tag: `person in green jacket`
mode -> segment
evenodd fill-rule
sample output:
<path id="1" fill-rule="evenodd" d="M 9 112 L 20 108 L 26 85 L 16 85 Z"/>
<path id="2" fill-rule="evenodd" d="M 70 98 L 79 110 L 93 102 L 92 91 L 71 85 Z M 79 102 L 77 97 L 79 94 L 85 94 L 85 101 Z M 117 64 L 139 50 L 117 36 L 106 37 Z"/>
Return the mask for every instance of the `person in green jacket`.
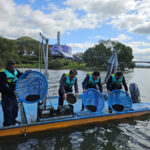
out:
<path id="1" fill-rule="evenodd" d="M 83 82 L 82 83 L 83 92 L 87 91 L 85 90 L 91 88 L 97 89 L 97 85 L 98 87 L 98 88 L 102 95 L 103 95 L 103 88 L 101 82 L 100 73 L 97 71 L 92 72 L 94 73 L 88 73 L 85 78 Z M 84 110 L 84 106 L 82 102 L 82 107 L 81 111 L 83 111 Z"/>
<path id="2" fill-rule="evenodd" d="M 18 70 L 16 68 L 16 64 L 14 60 L 8 60 L 5 68 L 0 71 L 0 91 L 2 94 L 2 107 L 4 119 L 3 126 L 7 126 L 14 125 L 17 123 L 21 124 L 16 119 L 18 115 L 18 109 L 17 98 L 17 94 L 15 90 L 15 85 L 17 80 L 22 73 Z"/>
<path id="3" fill-rule="evenodd" d="M 122 85 L 123 85 L 125 90 L 128 96 L 129 92 L 128 94 L 128 89 L 125 79 L 125 77 L 124 77 L 122 72 L 119 71 L 114 74 L 111 74 L 111 75 L 107 82 L 107 89 L 108 95 L 109 95 L 111 91 L 119 89 L 122 89 Z M 112 110 L 109 106 L 109 113 L 112 113 Z"/>
<path id="4" fill-rule="evenodd" d="M 75 95 L 77 99 L 78 95 L 78 85 L 76 75 L 77 75 L 77 71 L 75 70 L 70 70 L 68 75 L 67 73 L 66 73 L 62 75 L 61 79 L 60 80 L 60 84 L 58 94 L 59 92 L 59 95 L 58 108 L 62 108 L 63 107 L 64 99 L 64 98 L 67 99 L 67 94 L 68 92 L 72 92 L 73 91 L 72 87 L 74 86 L 75 90 Z"/>

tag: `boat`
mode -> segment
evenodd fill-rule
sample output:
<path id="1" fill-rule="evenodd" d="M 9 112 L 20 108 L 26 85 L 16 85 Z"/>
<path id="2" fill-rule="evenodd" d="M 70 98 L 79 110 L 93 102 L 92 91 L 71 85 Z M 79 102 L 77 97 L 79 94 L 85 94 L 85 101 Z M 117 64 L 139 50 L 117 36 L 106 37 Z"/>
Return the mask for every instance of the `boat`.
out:
<path id="1" fill-rule="evenodd" d="M 47 96 L 42 99 L 42 101 L 34 103 L 23 103 L 22 101 L 18 100 L 19 108 L 18 116 L 17 120 L 21 122 L 20 126 L 19 124 L 18 124 L 6 127 L 3 127 L 3 115 L 2 111 L 1 102 L 0 103 L 0 137 L 12 136 L 21 135 L 25 135 L 31 133 L 39 132 L 49 130 L 53 130 L 67 128 L 69 127 L 83 125 L 95 123 L 99 123 L 112 120 L 123 119 L 133 117 L 141 116 L 150 113 L 150 103 L 141 102 L 135 103 L 133 103 L 132 108 L 127 111 L 120 112 L 114 111 L 110 114 L 108 110 L 108 105 L 107 101 L 104 101 L 104 105 L 103 110 L 98 113 L 94 113 L 87 110 L 81 111 L 83 94 L 79 94 L 77 102 L 74 105 L 74 110 L 72 111 L 68 106 L 67 102 L 65 102 L 64 107 L 65 109 L 62 111 L 58 111 L 57 107 L 58 105 L 58 96 L 52 96 L 54 97 Z M 40 54 L 40 56 L 44 56 L 45 70 L 44 74 L 47 78 L 48 76 L 47 70 L 48 66 L 48 39 L 46 38 L 41 34 L 42 40 L 46 40 L 46 50 L 44 54 Z M 44 53 L 44 50 L 40 51 Z M 42 70 L 41 67 L 40 70 Z"/>
<path id="2" fill-rule="evenodd" d="M 26 114 L 27 122 L 26 124 L 17 125 L 13 126 L 5 127 L 2 126 L 3 119 L 1 105 L 0 108 L 0 119 L 1 117 L 0 124 L 0 137 L 8 136 L 21 135 L 25 135 L 29 133 L 44 131 L 49 130 L 53 130 L 65 128 L 75 126 L 84 125 L 94 123 L 103 122 L 112 120 L 123 119 L 133 117 L 141 116 L 150 113 L 150 103 L 146 103 L 142 102 L 133 104 L 132 108 L 130 111 L 126 112 L 115 112 L 109 113 L 108 110 L 108 105 L 106 101 L 105 103 L 104 110 L 99 114 L 95 114 L 88 112 L 90 111 L 83 110 L 85 111 L 80 111 L 82 104 L 82 95 L 79 95 L 78 101 L 77 102 L 74 106 L 74 113 L 55 114 L 51 114 L 50 112 L 50 108 L 45 109 L 42 113 L 40 119 L 37 120 L 37 116 L 36 112 L 37 108 L 37 104 L 24 104 L 24 109 Z M 51 102 L 55 110 L 57 107 L 58 97 L 48 97 L 47 100 L 47 105 L 52 105 L 50 104 Z M 20 110 L 18 116 L 17 121 L 18 119 L 22 123 L 21 114 Z M 19 106 L 21 105 L 20 103 Z"/>

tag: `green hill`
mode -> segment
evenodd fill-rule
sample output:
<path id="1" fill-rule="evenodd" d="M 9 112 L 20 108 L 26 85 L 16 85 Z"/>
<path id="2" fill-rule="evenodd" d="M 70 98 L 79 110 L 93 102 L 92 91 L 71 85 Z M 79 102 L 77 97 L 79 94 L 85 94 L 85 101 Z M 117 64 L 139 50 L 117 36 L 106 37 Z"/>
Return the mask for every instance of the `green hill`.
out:
<path id="1" fill-rule="evenodd" d="M 32 38 L 27 36 L 25 36 L 18 38 L 17 41 L 33 41 L 31 40 L 35 41 L 36 41 L 36 40 Z"/>
<path id="2" fill-rule="evenodd" d="M 24 45 L 26 48 L 29 44 L 31 47 L 35 46 L 39 46 L 39 44 L 40 42 L 30 37 L 29 37 L 23 36 L 25 37 L 21 37 L 16 40 L 16 42 L 19 48 L 21 45 Z"/>

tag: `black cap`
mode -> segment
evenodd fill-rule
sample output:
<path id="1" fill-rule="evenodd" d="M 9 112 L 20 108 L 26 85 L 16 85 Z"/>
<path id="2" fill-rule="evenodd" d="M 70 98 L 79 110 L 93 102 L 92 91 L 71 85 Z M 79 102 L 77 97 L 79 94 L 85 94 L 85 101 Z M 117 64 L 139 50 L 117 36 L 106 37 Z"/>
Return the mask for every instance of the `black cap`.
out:
<path id="1" fill-rule="evenodd" d="M 76 69 L 71 70 L 69 71 L 69 75 L 73 75 L 73 74 L 77 75 L 77 73 Z"/>
<path id="2" fill-rule="evenodd" d="M 94 71 L 93 74 L 95 76 L 100 76 L 100 73 L 98 71 Z"/>
<path id="3" fill-rule="evenodd" d="M 119 72 L 116 72 L 116 75 L 120 77 L 121 76 L 123 76 L 123 73 L 121 71 L 117 71 Z"/>
<path id="4" fill-rule="evenodd" d="M 13 60 L 8 60 L 6 64 L 7 68 L 8 67 L 12 65 L 15 65 L 17 63 Z"/>

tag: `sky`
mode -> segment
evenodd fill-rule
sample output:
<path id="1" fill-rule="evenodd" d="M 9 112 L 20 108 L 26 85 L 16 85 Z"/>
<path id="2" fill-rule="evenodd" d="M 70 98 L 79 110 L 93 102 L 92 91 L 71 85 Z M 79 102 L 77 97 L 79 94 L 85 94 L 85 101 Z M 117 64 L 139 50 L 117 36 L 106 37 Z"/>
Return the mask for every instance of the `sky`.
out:
<path id="1" fill-rule="evenodd" d="M 84 52 L 87 48 L 92 47 L 96 44 L 101 40 L 107 40 L 109 39 L 118 41 L 126 45 L 131 47 L 133 50 L 134 60 L 139 60 L 150 61 L 150 0 L 0 0 L 0 36 L 2 36 L 11 39 L 16 39 L 23 36 L 29 36 L 37 40 L 41 40 L 39 34 L 40 32 L 49 39 L 49 44 L 53 44 L 57 43 L 57 31 L 60 31 L 61 35 L 60 42 L 61 44 L 65 44 L 72 47 L 72 53 L 80 52 Z"/>

